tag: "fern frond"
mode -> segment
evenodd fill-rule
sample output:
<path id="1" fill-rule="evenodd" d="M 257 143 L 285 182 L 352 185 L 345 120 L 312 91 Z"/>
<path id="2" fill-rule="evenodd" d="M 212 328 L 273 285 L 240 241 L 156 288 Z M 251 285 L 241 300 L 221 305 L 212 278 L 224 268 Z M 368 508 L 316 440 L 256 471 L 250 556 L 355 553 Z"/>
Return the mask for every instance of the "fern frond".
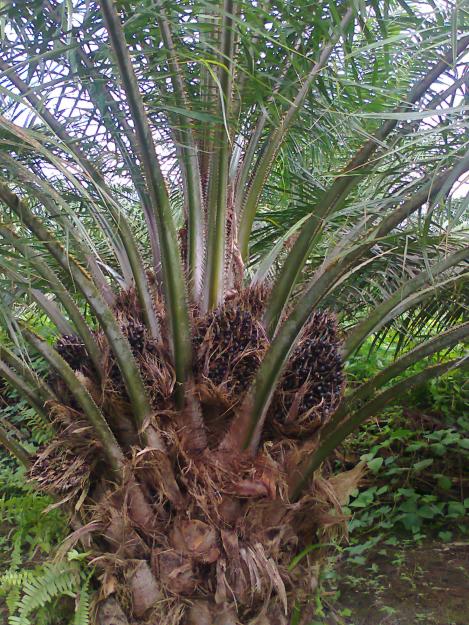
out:
<path id="1" fill-rule="evenodd" d="M 11 617 L 16 610 L 21 594 L 20 587 L 14 587 L 7 593 L 5 601 L 8 611 L 8 612 Z"/>
<path id="2" fill-rule="evenodd" d="M 39 608 L 44 606 L 53 599 L 65 595 L 75 597 L 77 591 L 78 579 L 78 570 L 76 566 L 71 567 L 69 564 L 63 563 L 45 565 L 40 575 L 27 581 L 23 586 L 23 595 L 18 605 L 19 616 L 23 621 L 24 625 L 28 622 L 27 617 L 33 612 Z"/>
<path id="3" fill-rule="evenodd" d="M 90 600 L 89 577 L 80 589 L 78 594 L 77 599 L 74 618 L 73 625 L 90 625 Z"/>
<path id="4" fill-rule="evenodd" d="M 22 413 L 27 426 L 31 432 L 34 440 L 41 444 L 47 441 L 52 437 L 53 431 L 51 424 L 45 420 L 42 416 L 38 414 L 30 407 L 25 407 Z"/>
<path id="5" fill-rule="evenodd" d="M 0 594 L 7 592 L 15 588 L 21 588 L 28 580 L 32 579 L 34 575 L 32 571 L 28 570 L 17 571 L 15 570 L 7 570 L 0 578 Z"/>
<path id="6" fill-rule="evenodd" d="M 34 569 L 9 570 L 0 576 L 0 596 L 5 596 L 5 601 L 9 616 L 7 625 L 51 625 L 49 610 L 51 601 L 66 596 L 75 598 L 75 611 L 71 625 L 90 625 L 90 604 L 91 600 L 90 581 L 93 573 L 85 573 L 80 560 L 75 557 L 72 561 L 68 560 L 53 563 L 47 562 Z"/>

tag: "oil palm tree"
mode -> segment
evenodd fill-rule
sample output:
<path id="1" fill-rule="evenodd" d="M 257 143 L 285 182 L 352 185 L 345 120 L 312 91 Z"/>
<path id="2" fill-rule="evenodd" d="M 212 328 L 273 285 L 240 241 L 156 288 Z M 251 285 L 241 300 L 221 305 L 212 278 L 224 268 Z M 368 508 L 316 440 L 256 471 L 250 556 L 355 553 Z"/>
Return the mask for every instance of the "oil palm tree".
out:
<path id="1" fill-rule="evenodd" d="M 429 365 L 429 357 L 462 344 L 467 337 L 467 243 L 460 183 L 469 168 L 467 132 L 467 11 L 463 5 L 383 1 L 330 3 L 193 0 L 181 3 L 163 1 L 15 0 L 5 5 L 2 13 L 0 197 L 3 211 L 0 226 L 3 334 L 0 373 L 34 408 L 51 429 L 50 442 L 31 453 L 5 426 L 0 429 L 0 442 L 27 467 L 29 478 L 67 510 L 73 531 L 66 544 L 83 541 L 96 564 L 101 585 L 95 620 L 101 625 L 140 623 L 190 624 L 287 623 L 297 607 L 308 603 L 314 576 L 307 547 L 341 524 L 340 502 L 359 472 L 328 479 L 322 464 L 347 435 L 407 389 L 464 363 L 463 353 Z M 395 352 L 395 362 L 364 384 L 345 392 L 345 362 L 371 338 L 375 344 L 386 336 Z M 37 376 L 30 357 L 34 352 L 48 362 L 48 377 Z"/>

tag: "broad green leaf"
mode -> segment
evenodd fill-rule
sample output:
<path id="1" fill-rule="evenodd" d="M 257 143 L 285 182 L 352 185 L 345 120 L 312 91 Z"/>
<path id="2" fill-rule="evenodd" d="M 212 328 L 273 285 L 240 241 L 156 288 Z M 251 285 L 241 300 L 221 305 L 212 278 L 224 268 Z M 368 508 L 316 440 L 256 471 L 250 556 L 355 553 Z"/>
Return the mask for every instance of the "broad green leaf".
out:
<path id="1" fill-rule="evenodd" d="M 412 468 L 414 472 L 419 472 L 427 468 L 433 464 L 434 460 L 433 458 L 429 458 L 417 462 L 413 464 Z"/>

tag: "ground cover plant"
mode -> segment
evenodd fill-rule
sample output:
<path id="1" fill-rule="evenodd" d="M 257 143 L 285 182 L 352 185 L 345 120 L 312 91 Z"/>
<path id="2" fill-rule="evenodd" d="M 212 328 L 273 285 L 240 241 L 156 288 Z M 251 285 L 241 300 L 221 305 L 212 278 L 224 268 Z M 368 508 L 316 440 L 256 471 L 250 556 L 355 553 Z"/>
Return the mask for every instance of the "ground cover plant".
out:
<path id="1" fill-rule="evenodd" d="M 361 429 L 360 433 L 348 440 L 338 460 L 337 472 L 360 459 L 367 462 L 370 473 L 351 498 L 349 505 L 353 516 L 349 524 L 349 531 L 357 536 L 357 549 L 351 548 L 350 553 L 356 553 L 360 562 L 367 548 L 383 540 L 397 542 L 400 531 L 404 538 L 418 541 L 430 536 L 447 542 L 465 536 L 469 530 L 466 511 L 469 507 L 468 487 L 469 445 L 469 423 L 467 370 L 460 369 L 422 385 L 406 396 L 402 405 L 390 406 L 378 417 Z M 363 369 L 364 354 L 357 356 L 351 366 L 349 376 L 355 375 Z M 360 539 L 371 534 L 374 539 L 367 545 Z M 387 357 L 385 350 L 378 350 L 383 358 Z"/>
<path id="2" fill-rule="evenodd" d="M 334 471 L 339 472 L 357 463 L 359 459 L 366 461 L 370 470 L 342 509 L 348 516 L 348 539 L 333 547 L 324 546 L 322 552 L 328 556 L 322 570 L 316 595 L 317 607 L 315 617 L 315 625 L 390 625 L 415 622 L 430 625 L 463 625 L 466 621 L 466 606 L 468 535 L 469 482 L 468 443 L 469 425 L 467 372 L 458 370 L 420 386 L 403 398 L 402 402 L 388 407 L 347 440 L 334 456 Z M 372 375 L 378 366 L 376 360 L 387 362 L 389 345 L 384 345 L 370 357 L 366 349 L 352 359 L 348 370 L 349 384 Z"/>
<path id="3" fill-rule="evenodd" d="M 33 450 L 25 445 L 8 419 L 0 428 L 0 443 L 27 468 L 28 480 L 62 507 L 72 531 L 61 550 L 63 556 L 80 544 L 96 568 L 97 597 L 92 619 L 100 625 L 135 623 L 237 624 L 307 622 L 314 608 L 310 593 L 317 581 L 312 545 L 337 539 L 343 531 L 342 505 L 360 478 L 362 465 L 331 478 L 322 464 L 350 433 L 408 389 L 465 365 L 465 354 L 458 348 L 450 359 L 436 357 L 467 340 L 467 233 L 460 185 L 468 169 L 465 55 L 469 42 L 466 7 L 443 2 L 430 11 L 416 3 L 371 2 L 309 3 L 124 2 L 11 2 L 2 11 L 0 154 L 2 219 L 0 225 L 1 309 L 4 331 L 0 352 L 0 373 L 51 429 L 51 437 Z M 345 394 L 345 363 L 371 336 L 376 346 L 390 333 L 397 333 L 393 362 Z M 46 366 L 38 374 L 31 359 L 39 354 Z"/>
<path id="4" fill-rule="evenodd" d="M 90 587 L 90 572 L 80 565 L 87 556 L 72 550 L 63 560 L 53 561 L 57 546 L 67 537 L 67 520 L 49 495 L 42 493 L 26 479 L 24 466 L 19 465 L 7 454 L 2 454 L 0 461 L 0 617 L 4 623 L 46 625 L 56 625 L 70 623 L 81 625 L 89 623 Z M 3 422 L 7 421 L 17 436 L 29 450 L 33 451 L 50 439 L 51 434 L 49 424 L 42 422 L 27 403 L 13 390 L 3 387 L 1 397 L 1 412 Z"/>

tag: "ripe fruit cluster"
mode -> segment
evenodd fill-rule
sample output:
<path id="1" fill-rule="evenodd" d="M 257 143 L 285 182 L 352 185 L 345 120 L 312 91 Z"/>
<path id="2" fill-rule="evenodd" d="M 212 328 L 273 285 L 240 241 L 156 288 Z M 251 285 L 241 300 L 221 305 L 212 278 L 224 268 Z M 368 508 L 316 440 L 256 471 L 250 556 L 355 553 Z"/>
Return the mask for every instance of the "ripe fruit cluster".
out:
<path id="1" fill-rule="evenodd" d="M 298 344 L 289 361 L 275 396 L 270 415 L 276 428 L 287 435 L 300 436 L 309 434 L 328 421 L 341 399 L 344 385 L 343 364 L 340 352 L 340 342 L 335 317 L 327 311 L 314 311 L 304 328 Z"/>
<path id="2" fill-rule="evenodd" d="M 344 385 L 343 364 L 340 352 L 340 341 L 335 317 L 331 312 L 318 310 L 312 313 L 304 327 L 299 341 L 288 363 L 274 396 L 268 419 L 276 431 L 288 436 L 299 437 L 309 434 L 328 421 L 341 399 Z M 265 295 L 252 289 L 248 289 L 215 310 L 202 316 L 195 309 L 193 319 L 193 373 L 197 384 L 216 388 L 226 399 L 238 402 L 252 382 L 269 343 L 261 321 Z M 163 348 L 150 339 L 139 315 L 124 298 L 116 311 L 121 329 L 141 367 L 143 376 L 153 398 L 167 397 L 169 381 L 165 381 L 165 390 L 155 388 L 162 380 L 150 379 L 155 371 L 172 370 Z M 84 345 L 79 337 L 65 334 L 56 343 L 57 350 L 73 369 L 82 371 L 90 366 Z M 117 364 L 111 357 L 110 376 L 116 389 L 125 394 Z"/>
<path id="3" fill-rule="evenodd" d="M 121 325 L 121 329 L 128 341 L 135 356 L 142 354 L 145 348 L 146 338 L 146 330 L 144 324 L 131 317 L 125 320 Z"/>
<path id="4" fill-rule="evenodd" d="M 250 311 L 228 306 L 223 306 L 203 317 L 196 320 L 193 339 L 194 355 L 194 373 L 198 382 L 203 383 L 208 380 L 216 387 L 221 387 L 229 395 L 235 395 L 247 389 L 257 370 L 268 343 L 263 327 Z"/>

